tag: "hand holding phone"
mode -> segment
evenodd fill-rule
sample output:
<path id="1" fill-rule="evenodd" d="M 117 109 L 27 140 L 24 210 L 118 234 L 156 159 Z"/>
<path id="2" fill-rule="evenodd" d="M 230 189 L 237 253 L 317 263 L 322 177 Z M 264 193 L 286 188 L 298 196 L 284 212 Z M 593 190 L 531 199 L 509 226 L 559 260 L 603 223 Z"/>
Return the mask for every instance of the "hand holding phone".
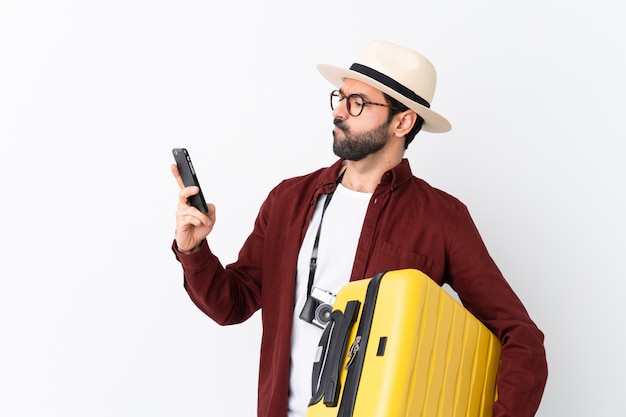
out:
<path id="1" fill-rule="evenodd" d="M 199 188 L 199 192 L 188 199 L 190 205 L 195 207 L 204 214 L 208 213 L 208 208 L 201 188 L 188 152 L 186 148 L 174 148 L 172 152 L 185 187 L 191 186 L 195 186 Z"/>

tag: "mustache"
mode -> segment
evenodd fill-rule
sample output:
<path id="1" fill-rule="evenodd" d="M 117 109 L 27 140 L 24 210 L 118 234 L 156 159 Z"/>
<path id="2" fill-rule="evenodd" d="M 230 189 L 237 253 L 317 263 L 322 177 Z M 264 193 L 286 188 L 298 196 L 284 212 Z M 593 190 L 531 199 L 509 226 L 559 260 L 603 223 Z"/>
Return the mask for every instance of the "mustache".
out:
<path id="1" fill-rule="evenodd" d="M 346 132 L 349 130 L 345 123 L 342 119 L 338 118 L 334 118 L 333 123 L 335 126 L 344 132 Z"/>

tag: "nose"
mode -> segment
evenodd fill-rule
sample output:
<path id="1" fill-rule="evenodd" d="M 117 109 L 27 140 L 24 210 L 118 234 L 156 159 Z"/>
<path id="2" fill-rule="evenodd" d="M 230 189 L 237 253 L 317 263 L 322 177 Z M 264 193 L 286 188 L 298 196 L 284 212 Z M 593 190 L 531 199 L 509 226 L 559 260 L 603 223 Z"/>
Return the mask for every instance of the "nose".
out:
<path id="1" fill-rule="evenodd" d="M 347 107 L 347 99 L 343 99 L 336 104 L 334 109 L 332 112 L 334 118 L 338 118 L 345 119 L 349 116 L 349 113 Z"/>

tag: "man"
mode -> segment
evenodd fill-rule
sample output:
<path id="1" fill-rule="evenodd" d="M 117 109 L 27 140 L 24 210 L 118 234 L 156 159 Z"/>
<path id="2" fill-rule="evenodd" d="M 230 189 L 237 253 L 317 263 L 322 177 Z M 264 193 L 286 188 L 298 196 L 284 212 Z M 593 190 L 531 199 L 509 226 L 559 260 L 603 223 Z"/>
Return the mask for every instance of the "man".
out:
<path id="1" fill-rule="evenodd" d="M 542 333 L 533 322 L 489 255 L 464 204 L 413 175 L 403 152 L 418 131 L 443 132 L 450 130 L 449 121 L 430 109 L 436 82 L 436 73 L 430 62 L 418 52 L 387 42 L 375 41 L 370 44 L 348 70 L 322 64 L 317 68 L 337 89 L 330 94 L 334 120 L 333 149 L 340 159 L 331 166 L 300 177 L 285 180 L 273 189 L 261 207 L 252 232 L 242 247 L 237 261 L 224 267 L 205 241 L 215 222 L 215 208 L 211 205 L 207 216 L 187 204 L 188 197 L 198 192 L 196 187 L 184 187 L 175 165 L 172 171 L 181 188 L 176 216 L 176 232 L 173 249 L 183 268 L 185 287 L 194 303 L 219 324 L 234 324 L 246 320 L 258 309 L 262 310 L 263 332 L 260 355 L 258 413 L 259 417 L 304 416 L 311 393 L 311 365 L 321 331 L 301 310 L 315 289 L 334 295 L 347 281 L 370 277 L 381 271 L 408 268 L 420 269 L 441 285 L 449 283 L 470 311 L 497 335 L 502 345 L 501 362 L 498 379 L 498 399 L 493 407 L 493 417 L 525 417 L 535 415 L 548 376 Z"/>

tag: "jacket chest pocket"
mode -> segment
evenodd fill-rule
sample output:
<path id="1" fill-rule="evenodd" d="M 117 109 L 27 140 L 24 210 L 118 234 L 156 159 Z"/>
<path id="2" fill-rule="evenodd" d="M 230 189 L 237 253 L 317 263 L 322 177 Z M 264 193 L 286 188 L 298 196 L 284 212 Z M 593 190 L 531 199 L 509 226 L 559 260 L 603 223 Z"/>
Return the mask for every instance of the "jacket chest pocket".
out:
<path id="1" fill-rule="evenodd" d="M 426 255 L 409 250 L 392 244 L 388 242 L 378 242 L 375 246 L 369 263 L 367 269 L 370 275 L 380 272 L 391 270 L 405 269 L 410 268 L 420 270 L 434 280 L 441 284 L 441 278 L 433 276 L 434 272 L 433 268 L 434 264 L 434 260 Z"/>

